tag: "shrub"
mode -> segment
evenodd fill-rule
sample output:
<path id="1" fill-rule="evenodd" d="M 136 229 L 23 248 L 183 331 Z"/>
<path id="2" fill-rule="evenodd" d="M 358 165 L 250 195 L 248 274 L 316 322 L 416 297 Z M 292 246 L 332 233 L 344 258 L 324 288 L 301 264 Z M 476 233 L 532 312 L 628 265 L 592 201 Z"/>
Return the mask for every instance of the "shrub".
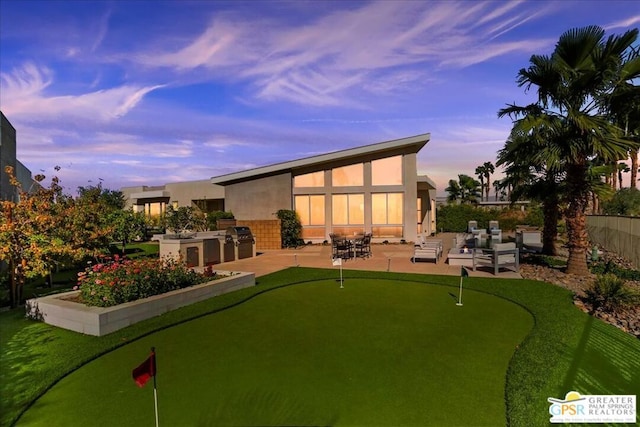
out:
<path id="1" fill-rule="evenodd" d="M 477 221 L 479 229 L 488 227 L 488 221 L 495 218 L 488 211 L 468 204 L 450 204 L 441 206 L 437 212 L 436 219 L 437 223 L 436 226 L 438 231 L 451 232 L 463 232 L 467 231 L 468 223 L 471 219 Z"/>
<path id="2" fill-rule="evenodd" d="M 117 256 L 95 265 L 90 265 L 83 271 L 78 274 L 78 285 L 73 289 L 80 289 L 83 302 L 87 305 L 92 306 L 106 307 L 120 304 L 205 282 L 211 278 L 195 272 L 183 263 L 169 259 L 160 260 L 156 259 L 149 259 L 129 260 Z"/>
<path id="3" fill-rule="evenodd" d="M 210 212 L 206 214 L 207 225 L 208 229 L 213 231 L 217 230 L 217 221 L 220 219 L 235 219 L 233 212 L 219 211 L 213 211 L 215 212 Z"/>
<path id="4" fill-rule="evenodd" d="M 438 231 L 449 232 L 466 232 L 469 220 L 477 220 L 479 228 L 488 228 L 489 221 L 498 219 L 500 227 L 503 231 L 510 231 L 515 230 L 516 225 L 524 223 L 530 219 L 533 223 L 530 225 L 538 225 L 537 217 L 533 215 L 529 218 L 527 214 L 518 209 L 490 209 L 482 208 L 467 204 L 450 204 L 441 206 L 438 210 L 436 216 L 437 222 L 436 226 Z"/>
<path id="5" fill-rule="evenodd" d="M 286 248 L 304 245 L 304 242 L 301 238 L 302 226 L 296 210 L 288 210 L 282 209 L 277 211 L 277 216 L 281 223 L 281 233 L 282 247 Z"/>
<path id="6" fill-rule="evenodd" d="M 629 215 L 636 216 L 640 215 L 640 190 L 633 188 L 625 188 L 616 192 L 614 196 L 610 200 L 602 202 L 602 209 L 605 214 L 612 215 Z"/>
<path id="7" fill-rule="evenodd" d="M 609 313 L 613 313 L 637 303 L 640 296 L 626 286 L 624 280 L 612 274 L 606 274 L 604 275 L 599 275 L 591 286 L 585 290 L 585 301 L 591 308 L 592 313 L 599 310 Z"/>
<path id="8" fill-rule="evenodd" d="M 627 280 L 640 281 L 640 271 L 626 268 L 619 266 L 610 260 L 606 262 L 599 261 L 592 263 L 590 267 L 591 272 L 595 274 L 612 274 L 622 279 Z"/>

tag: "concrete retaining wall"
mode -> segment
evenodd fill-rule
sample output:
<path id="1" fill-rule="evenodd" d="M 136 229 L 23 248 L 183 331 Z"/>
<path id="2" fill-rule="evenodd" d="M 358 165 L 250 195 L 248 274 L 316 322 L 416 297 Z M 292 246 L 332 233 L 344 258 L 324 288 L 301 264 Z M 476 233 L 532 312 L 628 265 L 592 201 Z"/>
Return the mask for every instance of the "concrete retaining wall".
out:
<path id="1" fill-rule="evenodd" d="M 184 306 L 208 299 L 212 297 L 255 285 L 255 274 L 243 272 L 219 272 L 219 274 L 231 274 L 225 277 L 202 284 L 111 307 L 91 307 L 64 299 L 79 294 L 79 291 L 75 291 L 28 300 L 26 304 L 27 316 L 55 326 L 90 335 L 99 336 L 105 335 L 147 319 L 160 315 Z"/>

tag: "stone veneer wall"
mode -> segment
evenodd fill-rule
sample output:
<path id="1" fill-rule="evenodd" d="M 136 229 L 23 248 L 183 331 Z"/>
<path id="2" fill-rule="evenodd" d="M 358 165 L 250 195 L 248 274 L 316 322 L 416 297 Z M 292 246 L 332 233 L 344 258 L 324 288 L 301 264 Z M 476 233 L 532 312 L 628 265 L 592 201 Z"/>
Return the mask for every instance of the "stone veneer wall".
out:
<path id="1" fill-rule="evenodd" d="M 245 226 L 249 227 L 256 240 L 256 250 L 278 249 L 282 249 L 281 234 L 281 226 L 279 218 L 274 220 L 237 220 L 237 226 Z"/>

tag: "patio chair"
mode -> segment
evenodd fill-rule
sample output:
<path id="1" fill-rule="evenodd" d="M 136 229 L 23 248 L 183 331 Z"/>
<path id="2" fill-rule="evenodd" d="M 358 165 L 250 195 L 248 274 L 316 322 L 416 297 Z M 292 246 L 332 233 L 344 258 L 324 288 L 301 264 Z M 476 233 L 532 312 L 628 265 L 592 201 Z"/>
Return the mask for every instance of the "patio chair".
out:
<path id="1" fill-rule="evenodd" d="M 490 237 L 491 245 L 493 245 L 497 243 L 502 243 L 502 231 L 499 229 L 495 228 L 490 230 Z"/>
<path id="2" fill-rule="evenodd" d="M 499 273 L 500 268 L 513 268 L 515 272 L 519 272 L 519 251 L 515 243 L 501 243 L 499 244 L 495 244 L 492 249 L 481 249 L 475 248 L 473 252 L 473 271 L 476 271 L 476 268 L 481 267 L 492 267 L 495 275 Z"/>
<path id="3" fill-rule="evenodd" d="M 332 242 L 332 258 L 338 258 L 347 259 L 352 258 L 353 252 L 353 243 L 345 237 L 334 234 L 329 234 Z"/>
<path id="4" fill-rule="evenodd" d="M 355 256 L 365 258 L 371 256 L 371 243 L 372 233 L 366 233 L 354 240 L 354 244 Z"/>
<path id="5" fill-rule="evenodd" d="M 542 251 L 543 245 L 541 236 L 541 232 L 536 230 L 521 230 L 516 233 L 516 243 L 519 249 L 523 252 L 528 252 L 541 253 Z"/>
<path id="6" fill-rule="evenodd" d="M 494 220 L 493 221 L 489 221 L 489 231 L 491 231 L 495 229 L 499 229 L 499 222 Z"/>
<path id="7" fill-rule="evenodd" d="M 469 233 L 473 233 L 473 231 L 478 229 L 478 225 L 477 221 L 473 220 L 472 220 L 468 222 L 468 231 Z"/>

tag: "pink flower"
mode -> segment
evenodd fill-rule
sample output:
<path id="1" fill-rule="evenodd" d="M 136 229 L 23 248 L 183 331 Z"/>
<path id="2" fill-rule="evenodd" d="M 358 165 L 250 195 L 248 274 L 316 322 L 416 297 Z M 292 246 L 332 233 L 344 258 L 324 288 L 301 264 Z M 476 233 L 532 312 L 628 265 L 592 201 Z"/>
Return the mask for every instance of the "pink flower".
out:
<path id="1" fill-rule="evenodd" d="M 73 290 L 77 290 L 78 288 L 77 284 L 76 286 L 73 287 Z"/>

